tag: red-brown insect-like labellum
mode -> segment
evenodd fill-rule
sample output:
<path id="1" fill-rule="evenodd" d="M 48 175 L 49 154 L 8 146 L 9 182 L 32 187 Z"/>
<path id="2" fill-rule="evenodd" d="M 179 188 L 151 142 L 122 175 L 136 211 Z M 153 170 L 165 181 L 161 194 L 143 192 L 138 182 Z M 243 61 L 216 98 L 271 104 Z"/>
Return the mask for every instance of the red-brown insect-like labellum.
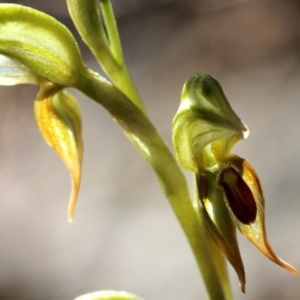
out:
<path id="1" fill-rule="evenodd" d="M 254 222 L 256 217 L 257 211 L 257 206 L 253 195 L 251 190 L 247 184 L 237 170 L 234 167 L 230 166 L 229 167 L 222 169 L 217 178 L 218 183 L 223 189 L 226 197 L 227 203 L 233 213 L 238 220 L 242 223 L 247 225 Z"/>

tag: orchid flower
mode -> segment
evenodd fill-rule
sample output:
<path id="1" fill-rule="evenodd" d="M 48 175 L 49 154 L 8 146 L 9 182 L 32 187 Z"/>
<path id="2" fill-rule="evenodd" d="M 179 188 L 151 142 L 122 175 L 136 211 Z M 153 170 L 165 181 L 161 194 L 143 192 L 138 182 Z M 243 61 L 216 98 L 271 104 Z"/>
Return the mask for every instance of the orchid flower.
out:
<path id="1" fill-rule="evenodd" d="M 232 110 L 218 82 L 211 77 L 202 73 L 194 74 L 184 85 L 179 109 L 173 120 L 173 141 L 178 163 L 195 174 L 196 202 L 191 200 L 185 178 L 172 153 L 150 120 L 125 64 L 113 10 L 109 0 L 92 1 L 80 0 L 67 0 L 68 9 L 79 34 L 94 56 L 109 80 L 87 68 L 82 59 L 80 51 L 73 36 L 65 26 L 47 14 L 24 6 L 11 4 L 0 4 L 0 85 L 34 84 L 40 87 L 34 102 L 34 111 L 38 127 L 46 143 L 55 150 L 71 173 L 72 187 L 68 212 L 68 221 L 72 221 L 80 186 L 83 151 L 82 130 L 80 109 L 76 99 L 65 89 L 69 87 L 75 88 L 106 109 L 138 151 L 154 170 L 163 191 L 179 221 L 193 251 L 210 299 L 233 299 L 223 253 L 236 271 L 239 278 L 242 291 L 245 291 L 245 273 L 236 236 L 236 228 L 271 260 L 295 274 L 296 270 L 277 256 L 267 241 L 264 220 L 265 204 L 261 186 L 257 175 L 247 161 L 231 153 L 236 142 L 247 137 L 250 132 L 247 127 Z M 83 295 L 78 299 L 140 299 L 132 294 L 108 291 Z"/>
<path id="2" fill-rule="evenodd" d="M 179 109 L 173 120 L 173 142 L 177 158 L 181 165 L 195 174 L 200 214 L 204 221 L 206 229 L 236 271 L 240 282 L 241 290 L 245 293 L 245 273 L 236 236 L 236 228 L 267 257 L 274 262 L 296 275 L 296 269 L 279 258 L 272 249 L 267 240 L 265 225 L 265 202 L 259 178 L 254 170 L 246 160 L 236 155 L 231 154 L 232 149 L 237 141 L 247 138 L 249 134 L 249 130 L 232 109 L 219 83 L 210 76 L 203 73 L 196 73 L 187 80 L 183 88 Z"/>

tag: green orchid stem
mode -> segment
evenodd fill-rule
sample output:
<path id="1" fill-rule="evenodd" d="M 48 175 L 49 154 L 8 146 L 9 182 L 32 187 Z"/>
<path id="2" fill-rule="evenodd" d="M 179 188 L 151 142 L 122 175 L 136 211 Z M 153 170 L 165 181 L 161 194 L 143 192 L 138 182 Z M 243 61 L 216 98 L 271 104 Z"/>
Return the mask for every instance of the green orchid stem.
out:
<path id="1" fill-rule="evenodd" d="M 141 110 L 146 115 L 146 111 L 138 93 L 130 75 L 125 65 L 123 65 L 114 69 L 114 72 L 110 72 L 109 76 L 114 84 Z"/>
<path id="2" fill-rule="evenodd" d="M 107 70 L 107 74 L 115 85 L 134 103 L 146 114 L 146 111 L 128 70 L 124 61 L 122 48 L 119 36 L 115 17 L 112 6 L 110 0 L 100 0 L 100 5 L 105 25 L 109 43 L 110 51 L 115 59 L 109 62 L 109 66 L 101 57 L 101 52 L 100 55 L 96 55 L 96 58 L 102 67 L 103 66 Z"/>
<path id="3" fill-rule="evenodd" d="M 146 114 L 146 112 L 140 97 L 124 62 L 122 49 L 117 28 L 116 22 L 111 3 L 109 0 L 100 0 L 100 11 L 95 0 L 91 1 L 81 0 L 67 0 L 68 8 L 73 21 L 80 35 L 92 52 L 99 64 L 110 79 L 130 100 Z M 101 12 L 103 17 L 103 23 L 101 19 Z"/>
<path id="4" fill-rule="evenodd" d="M 101 10 L 105 24 L 107 30 L 107 34 L 110 46 L 111 51 L 113 55 L 118 62 L 120 64 L 124 64 L 123 54 L 120 40 L 119 36 L 116 22 L 112 6 L 110 1 L 108 0 L 100 0 L 100 4 Z"/>
<path id="5" fill-rule="evenodd" d="M 185 178 L 182 173 L 169 149 L 155 128 L 141 110 L 137 107 L 122 93 L 112 84 L 89 69 L 79 75 L 75 88 L 76 88 L 95 101 L 103 106 L 112 116 L 115 121 L 119 123 L 126 135 L 143 156 L 153 168 L 158 178 L 162 188 L 170 203 L 188 239 L 193 251 L 204 280 L 210 300 L 227 300 L 231 299 L 230 289 L 227 277 L 224 273 L 224 260 L 214 243 L 208 236 L 197 212 L 190 198 Z M 221 271 L 216 270 L 221 267 Z"/>

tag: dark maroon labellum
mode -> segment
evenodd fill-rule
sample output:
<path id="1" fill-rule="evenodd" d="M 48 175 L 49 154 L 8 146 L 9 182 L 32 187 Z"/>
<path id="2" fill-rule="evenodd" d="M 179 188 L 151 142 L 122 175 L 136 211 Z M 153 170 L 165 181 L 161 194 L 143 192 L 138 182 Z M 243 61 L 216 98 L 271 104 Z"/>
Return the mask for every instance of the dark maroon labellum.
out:
<path id="1" fill-rule="evenodd" d="M 236 171 L 233 167 L 229 167 L 222 170 L 218 178 L 218 182 L 222 187 L 225 193 L 227 201 L 233 213 L 238 220 L 244 224 L 248 224 L 253 223 L 256 217 L 257 209 L 256 203 L 252 192 L 237 170 Z"/>

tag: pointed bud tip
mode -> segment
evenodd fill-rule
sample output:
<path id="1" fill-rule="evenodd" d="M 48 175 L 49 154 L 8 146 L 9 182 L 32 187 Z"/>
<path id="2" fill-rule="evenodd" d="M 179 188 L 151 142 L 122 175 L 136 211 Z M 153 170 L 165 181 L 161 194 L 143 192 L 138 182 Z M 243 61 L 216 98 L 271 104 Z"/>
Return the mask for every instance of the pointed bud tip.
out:
<path id="1" fill-rule="evenodd" d="M 74 217 L 74 207 L 69 204 L 68 211 L 68 222 L 69 224 L 73 223 Z"/>
<path id="2" fill-rule="evenodd" d="M 75 208 L 77 200 L 77 194 L 73 194 L 70 199 L 69 201 L 68 212 L 68 221 L 69 223 L 73 223 L 74 218 Z"/>
<path id="3" fill-rule="evenodd" d="M 73 223 L 74 217 L 74 207 L 71 203 L 71 201 L 70 201 L 68 209 L 68 222 L 69 224 Z"/>

